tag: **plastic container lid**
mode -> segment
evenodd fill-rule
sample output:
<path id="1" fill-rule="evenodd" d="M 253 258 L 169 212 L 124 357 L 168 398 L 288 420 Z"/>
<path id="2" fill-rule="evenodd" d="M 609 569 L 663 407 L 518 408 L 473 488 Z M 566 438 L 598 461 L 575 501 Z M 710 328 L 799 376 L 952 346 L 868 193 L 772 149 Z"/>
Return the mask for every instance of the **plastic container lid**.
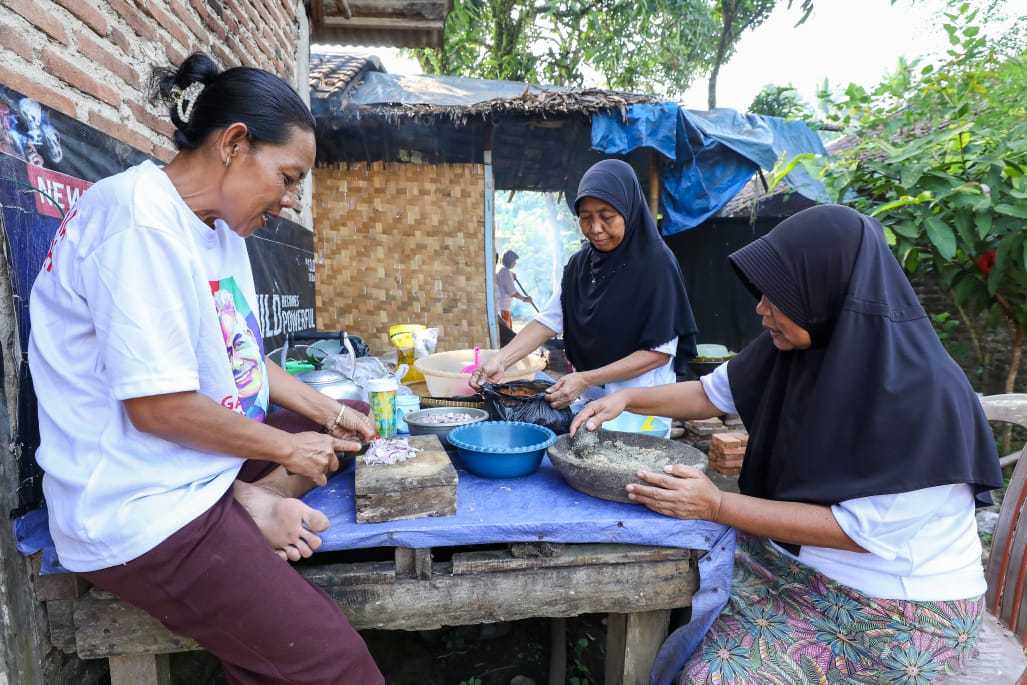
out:
<path id="1" fill-rule="evenodd" d="M 411 395 L 401 394 L 397 396 L 397 404 L 405 407 L 407 406 L 420 407 L 420 397 L 412 394 Z"/>
<path id="2" fill-rule="evenodd" d="M 367 392 L 381 392 L 396 391 L 398 388 L 398 380 L 392 377 L 372 379 L 367 381 L 366 388 Z"/>

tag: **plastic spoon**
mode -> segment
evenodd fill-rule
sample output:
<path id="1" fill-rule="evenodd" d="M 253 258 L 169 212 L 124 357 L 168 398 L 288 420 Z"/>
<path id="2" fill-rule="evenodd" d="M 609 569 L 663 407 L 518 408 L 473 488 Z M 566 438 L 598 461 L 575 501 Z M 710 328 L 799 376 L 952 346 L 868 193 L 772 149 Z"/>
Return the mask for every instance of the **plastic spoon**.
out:
<path id="1" fill-rule="evenodd" d="M 480 350 L 479 346 L 474 346 L 474 360 L 472 364 L 466 366 L 461 369 L 461 373 L 473 374 L 477 369 L 480 365 Z"/>

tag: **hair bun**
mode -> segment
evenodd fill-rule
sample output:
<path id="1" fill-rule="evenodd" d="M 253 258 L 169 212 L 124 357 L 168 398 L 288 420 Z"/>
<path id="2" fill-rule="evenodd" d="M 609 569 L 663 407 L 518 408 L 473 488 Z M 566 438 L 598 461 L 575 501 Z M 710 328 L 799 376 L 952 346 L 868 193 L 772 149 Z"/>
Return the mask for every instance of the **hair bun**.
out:
<path id="1" fill-rule="evenodd" d="M 177 110 L 177 93 L 198 82 L 208 86 L 222 71 L 211 57 L 200 51 L 191 55 L 176 68 L 170 67 L 154 68 L 150 85 L 151 101 L 163 103 L 168 107 L 172 123 L 180 130 L 184 130 L 189 124 L 179 118 Z"/>

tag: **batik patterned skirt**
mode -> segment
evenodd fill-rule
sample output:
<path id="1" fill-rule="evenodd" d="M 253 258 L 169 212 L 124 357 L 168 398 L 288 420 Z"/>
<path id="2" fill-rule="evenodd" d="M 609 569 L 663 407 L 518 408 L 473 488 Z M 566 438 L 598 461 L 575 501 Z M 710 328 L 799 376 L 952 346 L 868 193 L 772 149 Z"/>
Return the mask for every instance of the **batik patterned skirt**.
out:
<path id="1" fill-rule="evenodd" d="M 740 534 L 730 601 L 684 669 L 679 681 L 681 685 L 715 684 L 732 685 L 823 685 L 846 684 L 927 685 L 944 675 L 955 672 L 973 654 L 984 605 L 983 598 L 942 602 L 920 602 L 871 598 L 836 582 L 778 552 L 764 539 Z"/>

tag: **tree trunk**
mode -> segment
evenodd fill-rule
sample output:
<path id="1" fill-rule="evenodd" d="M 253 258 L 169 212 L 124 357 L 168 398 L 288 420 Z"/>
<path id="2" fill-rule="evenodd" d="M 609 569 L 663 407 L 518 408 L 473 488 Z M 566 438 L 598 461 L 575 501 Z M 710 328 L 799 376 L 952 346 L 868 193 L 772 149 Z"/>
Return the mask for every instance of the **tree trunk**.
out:
<path id="1" fill-rule="evenodd" d="M 1025 331 L 1023 326 L 1016 322 L 1012 322 L 1013 332 L 1013 340 L 1009 370 L 1007 374 L 1004 391 L 1007 395 L 1015 391 L 1015 384 L 1021 363 Z M 1009 454 L 1011 444 L 1012 424 L 1007 424 L 1003 433 L 1001 455 Z"/>
<path id="2" fill-rule="evenodd" d="M 720 37 L 716 54 L 711 71 L 708 86 L 708 110 L 716 109 L 716 89 L 719 72 L 731 41 L 732 30 L 735 17 L 735 0 L 721 0 L 722 24 Z"/>

